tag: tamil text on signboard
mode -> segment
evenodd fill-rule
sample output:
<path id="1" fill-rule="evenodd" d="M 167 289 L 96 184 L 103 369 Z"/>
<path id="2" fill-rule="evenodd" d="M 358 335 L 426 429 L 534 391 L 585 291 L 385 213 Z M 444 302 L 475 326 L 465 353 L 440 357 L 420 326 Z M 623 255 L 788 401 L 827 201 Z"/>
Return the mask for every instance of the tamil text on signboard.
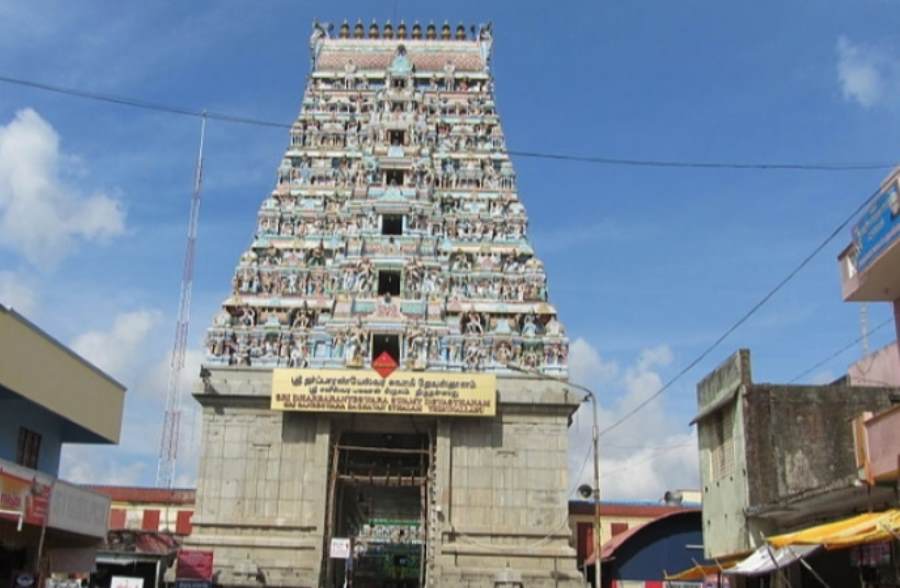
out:
<path id="1" fill-rule="evenodd" d="M 373 372 L 317 369 L 275 369 L 273 373 L 271 408 L 275 410 L 294 411 L 475 416 L 494 416 L 496 412 L 496 377 L 491 374 L 477 374 L 406 372 L 397 371 L 384 378 Z"/>

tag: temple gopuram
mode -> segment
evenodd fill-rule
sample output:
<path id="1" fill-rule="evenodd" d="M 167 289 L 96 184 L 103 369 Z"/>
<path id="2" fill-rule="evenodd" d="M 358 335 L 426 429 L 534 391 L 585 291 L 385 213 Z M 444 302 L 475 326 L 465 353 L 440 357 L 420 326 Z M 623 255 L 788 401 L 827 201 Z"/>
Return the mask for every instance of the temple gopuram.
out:
<path id="1" fill-rule="evenodd" d="M 528 222 L 496 108 L 491 67 L 493 27 L 377 25 L 344 24 L 336 29 L 315 22 L 310 40 L 311 72 L 273 189 L 260 206 L 253 242 L 237 263 L 230 294 L 208 332 L 206 356 L 194 397 L 203 407 L 202 448 L 191 547 L 214 550 L 215 584 L 230 586 L 506 586 L 553 587 L 582 585 L 568 526 L 567 429 L 582 396 L 566 386 L 568 339 L 548 296 L 546 274 L 528 239 Z"/>

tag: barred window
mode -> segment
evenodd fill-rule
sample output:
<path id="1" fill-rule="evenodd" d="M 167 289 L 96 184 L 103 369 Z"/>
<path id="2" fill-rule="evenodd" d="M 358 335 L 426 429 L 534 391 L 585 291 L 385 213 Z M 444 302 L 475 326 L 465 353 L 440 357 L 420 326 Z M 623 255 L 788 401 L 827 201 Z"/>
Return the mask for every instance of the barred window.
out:
<path id="1" fill-rule="evenodd" d="M 41 439 L 41 435 L 24 427 L 20 427 L 18 437 L 16 462 L 20 465 L 33 469 L 37 469 Z"/>

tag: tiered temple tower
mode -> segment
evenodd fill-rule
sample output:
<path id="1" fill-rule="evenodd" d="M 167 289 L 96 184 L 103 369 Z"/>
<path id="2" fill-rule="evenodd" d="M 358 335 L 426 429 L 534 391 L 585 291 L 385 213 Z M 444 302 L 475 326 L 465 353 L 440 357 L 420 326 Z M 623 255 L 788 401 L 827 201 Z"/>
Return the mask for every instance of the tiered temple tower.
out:
<path id="1" fill-rule="evenodd" d="M 273 192 L 261 205 L 254 240 L 237 265 L 231 293 L 208 333 L 208 351 L 196 397 L 205 410 L 194 544 L 214 548 L 220 585 L 337 585 L 350 574 L 356 586 L 387 586 L 400 577 L 410 586 L 503 585 L 564 586 L 577 581 L 567 522 L 567 423 L 580 399 L 547 375 L 565 379 L 568 341 L 548 296 L 546 275 L 527 238 L 527 220 L 495 105 L 490 67 L 492 36 L 490 24 L 468 32 L 462 27 L 345 24 L 334 34 L 316 22 L 310 41 L 312 70 Z M 494 374 L 478 384 L 490 394 L 490 408 L 478 417 L 439 408 L 402 410 L 389 398 L 378 411 L 368 404 L 279 403 L 279 373 L 285 382 L 343 374 L 380 382 L 371 365 L 376 358 L 402 374 L 445 384 L 452 375 Z M 334 538 L 352 539 L 352 562 L 329 557 Z"/>

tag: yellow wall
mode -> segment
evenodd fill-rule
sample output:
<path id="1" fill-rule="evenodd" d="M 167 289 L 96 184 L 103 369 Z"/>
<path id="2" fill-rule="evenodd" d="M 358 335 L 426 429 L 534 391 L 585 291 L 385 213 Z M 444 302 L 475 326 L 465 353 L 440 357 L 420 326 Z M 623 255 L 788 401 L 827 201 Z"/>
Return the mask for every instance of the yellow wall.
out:
<path id="1" fill-rule="evenodd" d="M 16 314 L 0 306 L 0 381 L 1 385 L 94 433 L 110 443 L 118 443 L 120 433 L 125 388 L 101 372 Z"/>

